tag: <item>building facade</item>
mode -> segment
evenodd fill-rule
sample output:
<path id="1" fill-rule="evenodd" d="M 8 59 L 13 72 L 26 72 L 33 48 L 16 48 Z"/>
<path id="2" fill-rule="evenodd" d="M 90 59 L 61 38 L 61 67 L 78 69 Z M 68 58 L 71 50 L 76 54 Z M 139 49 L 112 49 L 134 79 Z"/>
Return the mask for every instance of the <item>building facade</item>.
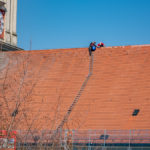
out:
<path id="1" fill-rule="evenodd" d="M 1 47 L 4 47 L 0 49 L 7 50 L 14 50 L 18 49 L 17 46 L 17 35 L 16 31 L 17 19 L 17 0 L 0 0 L 0 39 Z"/>

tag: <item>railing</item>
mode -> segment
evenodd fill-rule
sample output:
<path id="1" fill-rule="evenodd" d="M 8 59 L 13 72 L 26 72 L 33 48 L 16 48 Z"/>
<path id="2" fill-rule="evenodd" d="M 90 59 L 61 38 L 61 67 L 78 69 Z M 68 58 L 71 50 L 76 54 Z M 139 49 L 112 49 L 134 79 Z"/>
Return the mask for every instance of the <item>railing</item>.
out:
<path id="1" fill-rule="evenodd" d="M 42 150 L 47 149 L 45 150 L 54 149 L 61 149 L 61 148 L 65 150 L 95 150 L 150 150 L 150 130 L 67 130 L 59 131 L 59 135 L 56 140 L 52 139 L 53 134 L 57 131 L 49 131 L 43 130 L 45 131 L 17 131 L 17 138 L 16 136 L 17 148 L 18 150 L 25 149 L 23 150 L 31 149 Z M 55 144 L 55 147 L 52 146 L 54 142 L 58 144 Z"/>

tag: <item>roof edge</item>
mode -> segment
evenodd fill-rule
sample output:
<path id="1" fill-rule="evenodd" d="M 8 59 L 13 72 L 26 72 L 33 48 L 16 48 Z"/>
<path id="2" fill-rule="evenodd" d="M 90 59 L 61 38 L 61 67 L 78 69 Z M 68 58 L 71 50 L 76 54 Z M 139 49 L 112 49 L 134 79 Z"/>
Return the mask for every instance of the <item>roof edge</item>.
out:
<path id="1" fill-rule="evenodd" d="M 24 50 L 27 51 L 40 51 L 47 50 L 45 51 L 52 50 L 57 50 L 55 51 L 60 50 L 79 50 L 84 49 L 82 50 L 89 48 L 87 47 L 82 47 L 80 48 L 65 48 L 51 49 L 43 49 L 35 50 L 37 49 L 33 50 Z M 133 45 L 119 46 L 113 46 L 103 47 L 106 48 L 122 48 L 135 47 L 143 47 L 150 46 L 150 44 L 144 44 L 142 45 Z"/>

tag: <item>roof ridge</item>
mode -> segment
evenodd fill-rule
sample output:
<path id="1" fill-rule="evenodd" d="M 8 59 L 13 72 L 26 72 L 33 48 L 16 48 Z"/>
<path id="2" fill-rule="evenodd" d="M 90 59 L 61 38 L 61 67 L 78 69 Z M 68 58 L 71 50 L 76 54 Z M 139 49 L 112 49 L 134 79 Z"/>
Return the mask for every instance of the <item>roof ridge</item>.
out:
<path id="1" fill-rule="evenodd" d="M 88 47 L 81 47 L 77 48 L 65 48 L 51 49 L 41 49 L 37 50 L 39 49 L 35 50 L 31 50 L 17 51 L 10 51 L 12 52 L 16 52 L 14 53 L 18 52 L 21 53 L 19 52 L 24 52 L 22 53 L 27 52 L 41 52 L 46 51 L 51 52 L 49 51 L 57 52 L 64 51 L 62 52 L 67 51 L 82 50 L 88 49 Z M 122 48 L 137 47 L 149 47 L 150 45 L 150 44 L 144 44 L 142 45 L 133 45 L 119 46 L 114 46 L 102 47 L 102 49 L 104 49 L 107 48 L 105 49 L 112 48 Z"/>

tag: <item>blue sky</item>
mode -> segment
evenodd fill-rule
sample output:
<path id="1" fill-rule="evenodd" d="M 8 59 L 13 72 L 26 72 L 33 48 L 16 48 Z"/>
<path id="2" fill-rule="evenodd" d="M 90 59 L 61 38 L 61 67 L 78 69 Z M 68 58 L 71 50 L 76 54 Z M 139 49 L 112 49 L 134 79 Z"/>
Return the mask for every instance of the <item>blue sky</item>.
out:
<path id="1" fill-rule="evenodd" d="M 105 43 L 107 47 L 108 46 L 150 44 L 150 0 L 18 0 L 18 18 L 17 24 L 18 42 L 18 46 L 27 50 L 30 49 L 30 41 L 32 41 L 32 49 L 36 50 L 41 49 L 71 48 L 87 47 L 91 41 L 96 41 L 97 43 L 101 41 Z"/>

